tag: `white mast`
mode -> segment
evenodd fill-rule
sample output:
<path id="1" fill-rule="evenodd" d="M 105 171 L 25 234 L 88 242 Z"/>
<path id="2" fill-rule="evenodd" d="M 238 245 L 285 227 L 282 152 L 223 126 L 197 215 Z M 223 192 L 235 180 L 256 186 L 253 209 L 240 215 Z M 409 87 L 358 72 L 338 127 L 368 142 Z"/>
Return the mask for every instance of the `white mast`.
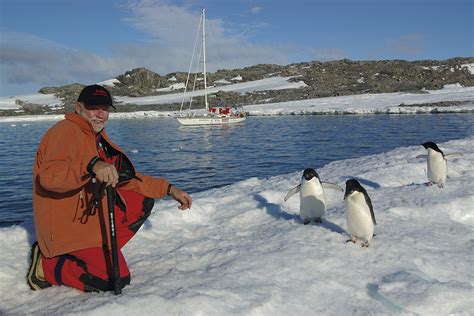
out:
<path id="1" fill-rule="evenodd" d="M 204 85 L 204 93 L 206 113 L 208 113 L 208 109 L 207 90 L 207 86 L 206 67 L 206 45 L 205 40 L 206 36 L 205 31 L 205 10 L 203 7 L 202 12 L 202 21 L 203 35 L 202 39 L 203 57 L 203 65 Z"/>

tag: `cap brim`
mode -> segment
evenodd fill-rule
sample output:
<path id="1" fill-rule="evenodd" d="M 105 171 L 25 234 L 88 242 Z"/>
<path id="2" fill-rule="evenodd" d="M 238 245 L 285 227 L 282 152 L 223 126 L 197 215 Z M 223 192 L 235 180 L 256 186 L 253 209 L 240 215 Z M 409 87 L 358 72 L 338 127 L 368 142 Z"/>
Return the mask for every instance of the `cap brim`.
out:
<path id="1" fill-rule="evenodd" d="M 116 109 L 117 108 L 113 105 L 109 104 L 90 104 L 83 102 L 83 103 L 86 108 L 91 107 L 102 106 L 104 105 L 110 107 L 108 108 L 112 107 L 115 111 Z"/>

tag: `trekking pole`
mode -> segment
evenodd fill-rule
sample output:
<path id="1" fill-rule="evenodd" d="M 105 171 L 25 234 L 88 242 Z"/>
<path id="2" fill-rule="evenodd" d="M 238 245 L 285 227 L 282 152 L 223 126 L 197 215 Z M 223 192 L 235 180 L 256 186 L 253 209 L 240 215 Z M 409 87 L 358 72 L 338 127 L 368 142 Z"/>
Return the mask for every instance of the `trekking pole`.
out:
<path id="1" fill-rule="evenodd" d="M 119 282 L 120 274 L 118 258 L 118 250 L 116 234 L 116 230 L 114 213 L 115 197 L 115 190 L 111 185 L 106 187 L 107 197 L 107 201 L 109 217 L 110 227 L 111 253 L 112 251 L 112 265 L 113 271 L 112 280 L 114 292 L 115 295 L 121 294 L 121 290 L 118 283 Z"/>

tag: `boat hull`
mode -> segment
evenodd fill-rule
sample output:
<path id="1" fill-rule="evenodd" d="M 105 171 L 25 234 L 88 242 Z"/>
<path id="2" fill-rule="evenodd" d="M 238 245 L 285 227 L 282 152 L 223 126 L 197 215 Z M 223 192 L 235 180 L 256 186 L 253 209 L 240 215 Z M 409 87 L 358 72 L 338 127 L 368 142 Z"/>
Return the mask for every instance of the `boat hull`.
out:
<path id="1" fill-rule="evenodd" d="M 222 125 L 239 123 L 245 121 L 246 117 L 206 117 L 202 116 L 204 117 L 177 117 L 178 122 L 182 125 L 185 126 L 208 125 Z"/>

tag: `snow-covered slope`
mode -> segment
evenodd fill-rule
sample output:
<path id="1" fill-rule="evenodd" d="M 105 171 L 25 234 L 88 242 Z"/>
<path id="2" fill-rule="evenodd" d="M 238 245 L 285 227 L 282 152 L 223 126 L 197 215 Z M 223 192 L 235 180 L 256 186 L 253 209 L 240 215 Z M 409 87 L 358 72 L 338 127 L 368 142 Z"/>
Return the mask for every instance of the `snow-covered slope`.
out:
<path id="1" fill-rule="evenodd" d="M 447 86 L 443 89 L 434 91 L 428 91 L 422 94 L 400 93 L 370 94 L 335 97 L 286 102 L 244 106 L 243 110 L 252 115 L 258 116 L 269 115 L 312 114 L 373 114 L 378 113 L 401 114 L 428 113 L 436 112 L 474 113 L 474 87 L 462 87 L 458 85 Z M 178 112 L 160 111 L 136 111 L 138 112 L 118 113 L 111 113 L 111 118 L 150 118 L 166 116 L 175 116 Z M 64 117 L 63 115 L 37 115 L 33 116 L 0 117 L 0 121 L 21 121 L 44 120 L 58 120 Z M 438 103 L 438 102 L 459 101 L 461 104 L 448 106 L 412 106 L 415 104 Z M 142 102 L 155 102 L 152 96 L 146 100 L 144 96 Z M 401 104 L 409 106 L 399 106 Z"/>
<path id="2" fill-rule="evenodd" d="M 177 314 L 190 315 L 303 315 L 316 314 L 349 315 L 415 313 L 423 315 L 473 314 L 474 256 L 474 137 L 438 144 L 445 153 L 464 152 L 463 156 L 448 161 L 448 177 L 445 189 L 426 185 L 426 160 L 414 158 L 425 151 L 420 147 L 399 148 L 386 153 L 331 163 L 318 170 L 322 179 L 343 185 L 348 178 L 357 178 L 364 185 L 372 199 L 377 220 L 376 235 L 369 248 L 362 248 L 359 244 L 345 243 L 348 238 L 342 192 L 328 191 L 328 213 L 321 225 L 303 225 L 298 215 L 299 199 L 295 197 L 283 203 L 283 198 L 289 189 L 299 182 L 301 172 L 293 173 L 266 179 L 252 178 L 233 185 L 195 194 L 192 210 L 184 212 L 178 210 L 175 202 L 166 199 L 155 204 L 154 212 L 139 233 L 124 249 L 132 274 L 132 282 L 119 297 L 110 293 L 86 294 L 64 287 L 55 287 L 37 292 L 30 291 L 25 281 L 29 246 L 33 240 L 32 223 L 0 229 L 0 315 L 79 313 L 83 315 Z"/>

